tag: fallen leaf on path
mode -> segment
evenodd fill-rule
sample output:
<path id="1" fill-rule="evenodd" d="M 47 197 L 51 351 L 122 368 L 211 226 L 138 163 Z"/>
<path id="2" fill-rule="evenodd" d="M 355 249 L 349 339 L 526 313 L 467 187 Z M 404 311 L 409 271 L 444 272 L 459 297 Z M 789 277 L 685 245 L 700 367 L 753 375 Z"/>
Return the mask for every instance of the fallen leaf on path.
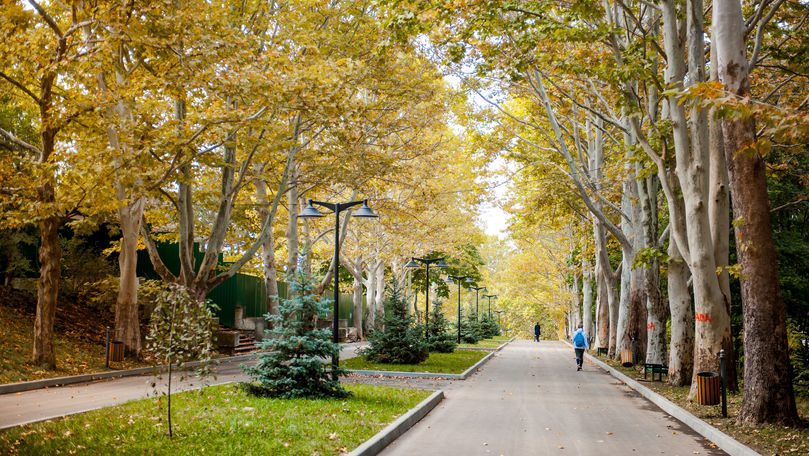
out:
<path id="1" fill-rule="evenodd" d="M 563 449 L 566 447 L 559 445 L 561 446 L 558 446 L 559 449 Z"/>

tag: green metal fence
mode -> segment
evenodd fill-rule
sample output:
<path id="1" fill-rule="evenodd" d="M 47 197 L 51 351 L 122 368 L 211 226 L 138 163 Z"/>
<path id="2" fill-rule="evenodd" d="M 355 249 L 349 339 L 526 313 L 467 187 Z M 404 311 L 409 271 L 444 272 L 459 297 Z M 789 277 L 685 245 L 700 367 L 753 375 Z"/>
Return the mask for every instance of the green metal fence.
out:
<path id="1" fill-rule="evenodd" d="M 231 327 L 235 327 L 235 315 L 237 306 L 244 306 L 244 317 L 259 317 L 267 314 L 267 293 L 263 279 L 259 277 L 238 273 L 213 289 L 207 296 L 219 308 L 214 311 L 214 315 L 218 317 L 221 324 Z M 163 262 L 172 274 L 179 274 L 180 269 L 179 254 L 179 246 L 175 243 L 162 243 L 157 245 L 157 249 Z M 138 266 L 138 276 L 153 279 L 159 278 L 153 267 L 146 251 L 139 251 Z M 341 295 L 338 314 L 340 319 L 347 319 L 350 326 L 353 314 L 353 298 L 348 295 Z M 287 286 L 286 282 L 278 281 L 279 295 L 282 299 L 287 297 Z M 194 244 L 195 263 L 199 265 L 204 255 L 198 249 L 198 244 Z M 221 253 L 218 262 L 219 266 L 229 266 L 222 260 Z M 331 297 L 334 293 L 327 291 L 324 296 Z"/>

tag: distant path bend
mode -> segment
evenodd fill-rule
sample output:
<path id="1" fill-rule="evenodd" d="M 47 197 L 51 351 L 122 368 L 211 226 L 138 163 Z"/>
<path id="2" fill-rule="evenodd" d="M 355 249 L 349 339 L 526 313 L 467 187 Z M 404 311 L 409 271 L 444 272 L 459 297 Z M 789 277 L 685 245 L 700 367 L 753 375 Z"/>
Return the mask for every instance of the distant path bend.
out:
<path id="1" fill-rule="evenodd" d="M 634 455 L 726 455 L 696 433 L 646 400 L 598 367 L 586 361 L 583 371 L 577 373 L 573 350 L 562 342 L 537 342 L 521 340 L 510 343 L 482 368 L 480 372 L 464 382 L 454 382 L 445 389 L 446 399 L 425 418 L 381 453 L 386 456 L 403 455 L 492 455 L 517 456 L 540 455 L 606 455 L 611 456 Z"/>

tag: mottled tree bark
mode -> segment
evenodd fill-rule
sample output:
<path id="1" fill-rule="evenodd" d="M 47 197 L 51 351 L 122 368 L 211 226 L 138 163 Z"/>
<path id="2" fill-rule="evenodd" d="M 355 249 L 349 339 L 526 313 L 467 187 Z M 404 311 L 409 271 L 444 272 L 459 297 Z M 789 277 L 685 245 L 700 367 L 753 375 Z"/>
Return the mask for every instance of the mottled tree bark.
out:
<path id="1" fill-rule="evenodd" d="M 41 235 L 41 245 L 39 250 L 40 272 L 37 289 L 37 307 L 34 325 L 34 336 L 32 362 L 34 365 L 52 369 L 56 368 L 56 361 L 53 342 L 55 316 L 58 293 L 58 286 L 61 272 L 60 265 L 62 251 L 58 241 L 57 231 L 60 224 L 57 216 L 52 216 L 42 220 L 39 224 Z M 54 201 L 52 185 L 44 184 L 39 189 L 41 204 Z"/>
<path id="2" fill-rule="evenodd" d="M 775 247 L 772 236 L 764 160 L 755 148 L 755 131 L 752 119 L 724 119 L 722 125 L 734 215 L 739 223 L 735 224 L 737 248 L 741 269 L 741 286 L 743 306 L 745 359 L 743 399 L 738 421 L 746 426 L 767 423 L 793 425 L 798 419 L 790 374 L 785 313 L 778 277 Z M 716 43 L 719 78 L 733 95 L 740 97 L 749 96 L 750 85 L 744 33 L 745 28 L 740 4 L 733 0 L 718 0 L 713 3 L 713 39 Z"/>

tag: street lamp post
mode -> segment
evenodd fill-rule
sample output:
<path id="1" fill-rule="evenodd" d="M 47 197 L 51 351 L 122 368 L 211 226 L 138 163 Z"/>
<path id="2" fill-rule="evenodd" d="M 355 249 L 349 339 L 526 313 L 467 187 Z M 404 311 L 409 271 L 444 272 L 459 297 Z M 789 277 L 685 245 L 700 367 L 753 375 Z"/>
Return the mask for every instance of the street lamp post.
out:
<path id="1" fill-rule="evenodd" d="M 503 310 L 497 311 L 499 310 L 495 310 L 494 313 L 496 313 L 498 316 L 498 327 L 502 328 L 500 321 L 500 317 L 501 313 L 502 313 L 506 312 Z"/>
<path id="2" fill-rule="evenodd" d="M 491 318 L 491 312 L 492 314 L 491 307 L 491 300 L 493 297 L 496 301 L 498 298 L 498 296 L 496 295 L 491 295 L 485 294 L 481 296 L 484 298 L 488 298 L 488 310 L 489 318 Z"/>
<path id="3" fill-rule="evenodd" d="M 361 204 L 363 205 L 354 213 L 350 215 L 354 217 L 367 218 L 376 218 L 378 217 L 370 208 L 367 204 L 367 199 L 340 203 L 333 203 L 317 201 L 309 199 L 309 205 L 297 216 L 300 218 L 319 218 L 327 215 L 318 211 L 315 207 L 315 205 L 323 207 L 332 211 L 335 215 L 334 240 L 335 245 L 334 250 L 333 262 L 334 266 L 334 292 L 333 315 L 333 331 L 332 340 L 334 344 L 338 344 L 339 318 L 339 267 L 340 243 L 339 239 L 340 225 L 340 212 Z M 339 365 L 339 349 L 332 358 L 332 371 L 334 380 L 338 381 L 337 369 Z"/>
<path id="4" fill-rule="evenodd" d="M 458 286 L 458 304 L 457 327 L 457 339 L 459 345 L 461 342 L 461 280 L 468 284 L 474 283 L 473 279 L 469 276 L 457 276 L 449 275 L 445 282 L 450 284 L 457 280 Z"/>
<path id="5" fill-rule="evenodd" d="M 488 293 L 488 291 L 486 287 L 477 287 L 469 286 L 468 291 L 470 291 L 475 290 L 476 294 L 476 307 L 475 316 L 476 320 L 478 319 L 479 315 L 478 311 L 479 309 L 479 292 L 482 290 L 484 294 Z"/>
<path id="6" fill-rule="evenodd" d="M 409 268 L 415 268 L 419 267 L 418 263 L 421 263 L 425 265 L 426 273 L 426 285 L 425 314 L 425 337 L 429 337 L 429 327 L 428 323 L 429 317 L 429 295 L 430 281 L 429 270 L 430 264 L 437 263 L 436 266 L 440 268 L 446 268 L 448 266 L 443 257 L 431 259 L 411 257 L 411 261 L 405 265 Z"/>

